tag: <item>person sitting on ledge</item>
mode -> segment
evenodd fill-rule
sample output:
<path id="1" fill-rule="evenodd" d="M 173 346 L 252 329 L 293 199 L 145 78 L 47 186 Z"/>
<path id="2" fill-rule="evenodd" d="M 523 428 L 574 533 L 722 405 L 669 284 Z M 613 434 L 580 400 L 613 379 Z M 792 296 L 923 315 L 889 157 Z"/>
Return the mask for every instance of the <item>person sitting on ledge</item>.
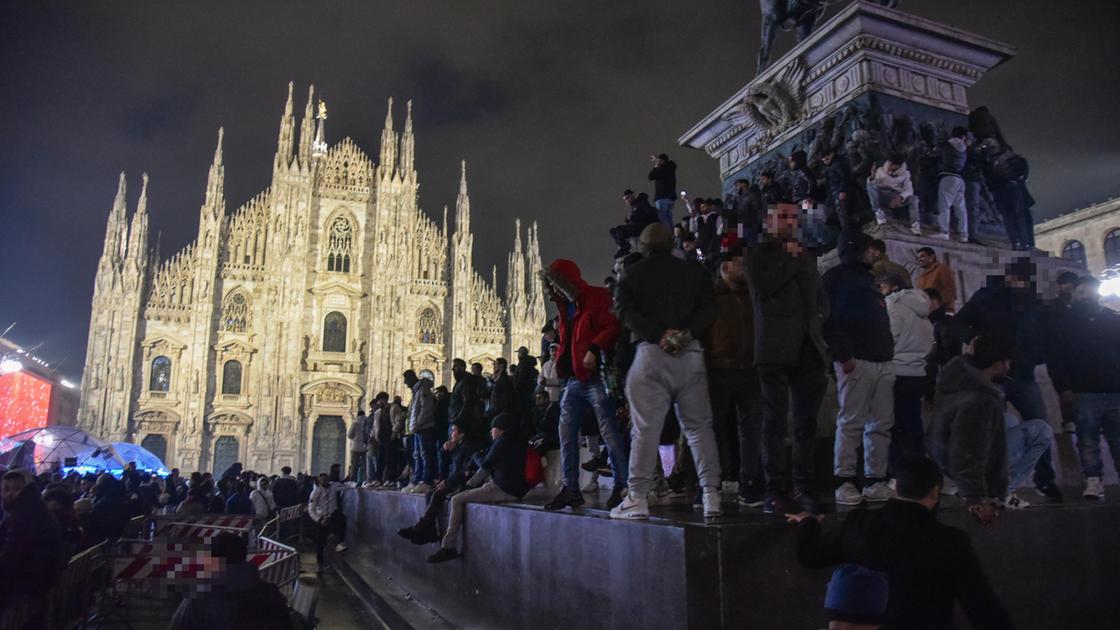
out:
<path id="1" fill-rule="evenodd" d="M 469 479 L 473 456 L 479 451 L 480 442 L 467 433 L 469 429 L 466 423 L 456 423 L 451 425 L 449 439 L 441 447 L 445 457 L 450 463 L 449 473 L 446 479 L 438 483 L 435 488 L 427 497 L 427 506 L 424 513 L 415 525 L 398 530 L 398 534 L 416 544 L 426 544 L 441 541 L 437 527 L 437 519 L 443 509 L 445 498 L 463 489 Z"/>
<path id="2" fill-rule="evenodd" d="M 912 234 L 921 235 L 921 228 L 918 197 L 914 194 L 911 176 L 906 164 L 904 154 L 891 155 L 889 160 L 874 170 L 867 181 L 867 190 L 872 208 L 878 225 L 884 225 L 888 218 L 887 210 L 904 206 L 908 207 Z"/>
<path id="3" fill-rule="evenodd" d="M 806 568 L 823 568 L 845 563 L 852 563 L 887 575 L 889 590 L 885 627 L 914 630 L 954 628 L 954 602 L 958 602 L 974 628 L 994 630 L 1012 628 L 1013 624 L 987 579 L 966 532 L 937 522 L 935 512 L 941 495 L 942 475 L 936 463 L 924 457 L 902 459 L 896 471 L 897 495 L 880 510 L 859 510 L 848 513 L 841 527 L 822 529 L 822 518 L 805 512 L 786 517 L 797 524 L 797 559 Z"/>
<path id="4" fill-rule="evenodd" d="M 516 420 L 511 413 L 499 413 L 492 421 L 490 434 L 493 441 L 478 470 L 466 484 L 466 489 L 454 495 L 451 500 L 447 528 L 443 538 L 441 548 L 426 559 L 431 563 L 440 563 L 460 557 L 456 544 L 460 527 L 463 521 L 466 503 L 494 503 L 517 500 L 527 492 L 525 477 L 526 446 L 517 429 Z"/>

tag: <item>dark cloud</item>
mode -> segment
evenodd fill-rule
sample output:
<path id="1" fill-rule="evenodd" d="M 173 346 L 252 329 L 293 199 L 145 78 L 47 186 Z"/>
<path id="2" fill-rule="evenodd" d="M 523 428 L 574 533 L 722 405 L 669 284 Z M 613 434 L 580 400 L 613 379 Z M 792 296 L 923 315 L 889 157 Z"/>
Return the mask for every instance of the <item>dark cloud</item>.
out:
<path id="1" fill-rule="evenodd" d="M 503 266 L 516 216 L 541 222 L 545 257 L 569 256 L 584 265 L 590 278 L 605 276 L 612 248 L 604 230 L 621 218 L 620 189 L 644 189 L 648 153 L 666 151 L 680 162 L 681 187 L 697 194 L 716 192 L 717 166 L 702 153 L 675 148 L 675 139 L 752 76 L 758 29 L 757 3 L 640 1 L 614 2 L 261 2 L 6 3 L 0 15 L 0 185 L 0 325 L 17 320 L 16 337 L 28 343 L 46 342 L 41 349 L 74 373 L 82 364 L 93 276 L 119 170 L 127 171 L 134 206 L 141 172 L 149 172 L 153 234 L 160 230 L 165 255 L 192 241 L 217 127 L 226 126 L 227 201 L 234 209 L 268 184 L 286 83 L 295 80 L 300 110 L 310 82 L 330 103 L 329 140 L 350 136 L 375 157 L 388 96 L 395 97 L 399 127 L 406 99 L 414 99 L 422 207 L 434 217 L 455 200 L 459 159 L 468 158 L 478 267 Z M 1110 0 L 957 2 L 904 0 L 902 9 L 1013 44 L 1019 55 L 991 73 L 969 94 L 973 105 L 989 104 L 1016 148 L 1030 158 L 1038 215 L 1048 216 L 1115 195 L 1120 128 L 1114 113 L 1120 87 L 1111 79 L 1120 50 L 1114 31 L 1120 12 Z M 792 43 L 788 35 L 781 37 L 779 54 Z"/>

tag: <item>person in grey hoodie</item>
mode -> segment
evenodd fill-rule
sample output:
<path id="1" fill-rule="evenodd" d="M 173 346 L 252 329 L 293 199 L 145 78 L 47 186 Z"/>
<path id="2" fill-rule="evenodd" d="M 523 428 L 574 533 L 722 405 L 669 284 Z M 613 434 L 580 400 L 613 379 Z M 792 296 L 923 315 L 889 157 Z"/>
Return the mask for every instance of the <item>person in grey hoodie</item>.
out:
<path id="1" fill-rule="evenodd" d="M 911 175 L 905 162 L 905 155 L 892 155 L 884 164 L 873 170 L 867 181 L 867 189 L 872 209 L 874 210 L 877 224 L 882 225 L 887 222 L 887 209 L 897 208 L 904 205 L 908 207 L 912 234 L 921 235 L 921 228 L 918 197 L 914 195 Z"/>
<path id="2" fill-rule="evenodd" d="M 437 440 L 435 434 L 435 412 L 436 402 L 432 392 L 432 381 L 427 378 L 419 378 L 413 370 L 406 370 L 403 375 L 405 384 L 412 392 L 412 399 L 409 406 L 408 430 L 413 436 L 413 468 L 412 482 L 406 491 L 423 494 L 431 490 L 438 469 L 437 458 Z"/>
<path id="3" fill-rule="evenodd" d="M 957 230 L 961 242 L 968 242 L 969 236 L 968 214 L 965 199 L 966 186 L 963 177 L 967 157 L 968 141 L 968 129 L 958 126 L 953 129 L 950 137 L 942 147 L 942 154 L 939 167 L 938 200 L 938 209 L 939 239 L 950 240 L 950 211 L 957 221 Z"/>
<path id="4" fill-rule="evenodd" d="M 895 423 L 893 428 L 889 459 L 892 471 L 902 456 L 924 456 L 924 431 L 921 413 L 921 399 L 926 387 L 926 360 L 933 348 L 934 336 L 933 324 L 929 321 L 930 300 L 924 291 L 907 287 L 907 279 L 895 273 L 888 273 L 876 279 L 885 298 L 894 344 L 893 366 L 895 371 L 894 396 Z"/>

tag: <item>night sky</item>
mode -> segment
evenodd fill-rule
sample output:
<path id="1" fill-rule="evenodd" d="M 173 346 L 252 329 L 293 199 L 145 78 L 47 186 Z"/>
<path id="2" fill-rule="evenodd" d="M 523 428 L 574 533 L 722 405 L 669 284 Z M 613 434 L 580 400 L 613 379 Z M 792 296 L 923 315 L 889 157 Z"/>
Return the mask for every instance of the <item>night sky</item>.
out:
<path id="1" fill-rule="evenodd" d="M 288 81 L 295 81 L 300 113 L 310 82 L 328 103 L 327 136 L 332 144 L 349 135 L 375 159 L 388 96 L 396 97 L 398 130 L 405 100 L 414 99 L 421 206 L 433 217 L 455 202 L 459 159 L 468 159 L 476 264 L 486 278 L 493 263 L 503 274 L 515 216 L 541 223 L 543 258 L 571 257 L 596 281 L 606 274 L 614 247 L 605 231 L 625 214 L 619 195 L 624 188 L 646 189 L 649 152 L 668 152 L 680 165 L 679 184 L 693 195 L 717 195 L 719 170 L 703 153 L 675 147 L 675 139 L 752 77 L 759 28 L 757 2 L 604 2 L 249 2 L 6 2 L 0 26 L 0 328 L 16 321 L 10 337 L 63 364 L 62 373 L 77 377 L 83 365 L 93 279 L 119 171 L 129 176 L 129 210 L 134 209 L 142 171 L 150 173 L 149 201 L 152 235 L 161 230 L 164 257 L 193 240 L 218 126 L 225 125 L 226 203 L 230 212 L 267 186 Z M 1031 161 L 1036 216 L 1052 216 L 1120 194 L 1120 126 L 1117 122 L 1120 8 L 1113 0 L 1067 2 L 903 0 L 901 9 L 1013 44 L 1019 54 L 984 78 L 970 93 L 970 104 L 991 106 L 1010 142 Z M 793 37 L 784 35 L 775 52 L 788 50 Z"/>

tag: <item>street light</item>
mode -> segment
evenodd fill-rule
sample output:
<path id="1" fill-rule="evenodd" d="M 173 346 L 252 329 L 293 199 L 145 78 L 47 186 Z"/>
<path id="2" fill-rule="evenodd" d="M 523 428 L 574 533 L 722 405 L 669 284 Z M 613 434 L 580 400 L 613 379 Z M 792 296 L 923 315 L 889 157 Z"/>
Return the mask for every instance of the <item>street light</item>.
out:
<path id="1" fill-rule="evenodd" d="M 19 360 L 8 358 L 4 358 L 0 363 L 0 375 L 18 372 L 23 369 L 23 365 Z"/>

